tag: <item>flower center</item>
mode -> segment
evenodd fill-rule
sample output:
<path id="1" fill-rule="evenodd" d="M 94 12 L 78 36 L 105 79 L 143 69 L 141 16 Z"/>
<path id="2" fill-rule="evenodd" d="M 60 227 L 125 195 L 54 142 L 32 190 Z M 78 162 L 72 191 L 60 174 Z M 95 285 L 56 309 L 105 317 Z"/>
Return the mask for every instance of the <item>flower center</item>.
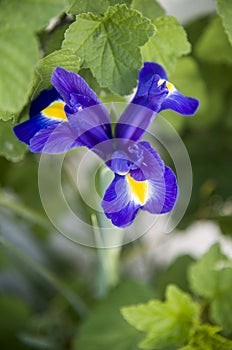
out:
<path id="1" fill-rule="evenodd" d="M 175 90 L 175 86 L 171 83 L 168 81 L 164 79 L 159 79 L 158 84 L 158 86 L 162 85 L 165 81 L 166 82 L 166 86 L 167 86 L 169 92 L 171 92 Z"/>
<path id="2" fill-rule="evenodd" d="M 132 178 L 129 173 L 126 176 L 128 182 L 131 189 L 133 195 L 138 202 L 139 200 L 140 205 L 144 205 L 146 203 L 148 191 L 148 183 L 145 179 L 145 181 L 137 181 Z"/>
<path id="3" fill-rule="evenodd" d="M 64 110 L 65 102 L 61 101 L 53 101 L 49 106 L 42 110 L 42 112 L 45 117 L 52 118 L 67 120 L 67 118 Z"/>

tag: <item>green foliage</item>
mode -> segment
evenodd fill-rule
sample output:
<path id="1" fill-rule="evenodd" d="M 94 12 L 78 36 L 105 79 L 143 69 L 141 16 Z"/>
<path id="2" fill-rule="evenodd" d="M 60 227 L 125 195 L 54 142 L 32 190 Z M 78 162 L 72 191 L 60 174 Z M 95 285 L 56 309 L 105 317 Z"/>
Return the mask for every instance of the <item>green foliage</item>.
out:
<path id="1" fill-rule="evenodd" d="M 34 31 L 38 31 L 48 25 L 51 18 L 58 16 L 64 11 L 64 0 L 19 0 L 10 0 L 12 1 L 5 0 L 1 0 L 0 25 L 7 25 L 15 27 L 25 25 Z M 27 40 L 24 41 L 28 44 Z"/>
<path id="2" fill-rule="evenodd" d="M 232 262 L 221 252 L 219 244 L 214 244 L 211 248 L 202 258 L 190 267 L 189 274 L 189 280 L 192 291 L 209 301 L 210 305 L 210 316 L 218 325 L 222 327 L 225 334 L 231 334 L 232 326 L 232 316 L 230 310 L 232 299 L 231 291 L 232 281 Z"/>
<path id="3" fill-rule="evenodd" d="M 217 0 L 217 7 L 220 17 L 221 15 L 223 25 L 230 41 L 232 45 L 232 25 L 231 21 L 232 15 L 232 2 L 227 0 Z"/>
<path id="4" fill-rule="evenodd" d="M 23 349 L 22 345 L 17 337 L 16 333 L 19 333 L 23 328 L 30 314 L 30 310 L 28 305 L 19 298 L 1 293 L 0 296 L 0 308 L 1 312 L 0 325 L 0 341 L 2 349 L 9 349 L 9 344 L 13 348 L 21 350 Z"/>
<path id="5" fill-rule="evenodd" d="M 82 325 L 80 329 L 77 333 L 75 342 L 72 350 L 100 350 L 98 349 L 105 350 L 125 350 L 138 349 L 137 344 L 141 339 L 141 335 L 134 329 L 124 321 L 120 313 L 120 308 L 126 305 L 134 303 L 144 302 L 153 297 L 154 296 L 152 292 L 147 286 L 134 282 L 125 282 L 113 290 L 105 300 L 102 300 L 92 313 Z"/>
<path id="6" fill-rule="evenodd" d="M 142 49 L 142 56 L 144 61 L 152 61 L 157 62 L 164 66 L 168 74 L 172 73 L 174 71 L 177 58 L 190 52 L 191 46 L 187 39 L 186 33 L 183 28 L 178 22 L 176 18 L 169 16 L 164 16 L 166 17 L 161 17 L 154 20 L 153 23 L 156 28 L 156 35 L 150 38 L 148 42 Z"/>
<path id="7" fill-rule="evenodd" d="M 221 21 L 220 17 L 216 17 L 211 20 L 209 24 L 205 30 L 198 43 L 196 49 L 196 53 L 198 57 L 204 61 L 211 62 L 229 63 L 230 65 L 232 62 L 232 48 L 224 31 Z"/>
<path id="8" fill-rule="evenodd" d="M 13 161 L 14 162 L 19 161 L 23 156 L 27 148 L 26 145 L 18 141 L 15 136 L 12 129 L 12 125 L 11 121 L 7 122 L 4 122 L 0 121 L 0 155 L 4 156 L 9 160 Z"/>
<path id="9" fill-rule="evenodd" d="M 109 6 L 113 6 L 117 4 L 125 4 L 128 6 L 130 5 L 132 0 L 100 0 L 96 1 L 88 0 L 67 0 L 67 1 L 69 5 L 67 11 L 69 13 L 76 15 L 83 13 L 91 12 L 97 15 L 103 15 Z"/>
<path id="10" fill-rule="evenodd" d="M 69 49 L 61 49 L 56 51 L 55 51 L 50 54 L 42 59 L 37 67 L 36 70 L 37 77 L 35 86 L 36 85 L 38 85 L 38 89 L 40 90 L 48 87 L 51 85 L 50 81 L 51 75 L 54 69 L 58 66 L 59 66 L 67 70 L 69 70 L 77 73 L 79 71 L 80 67 L 80 62 L 79 58 L 75 55 L 73 51 Z"/>
<path id="11" fill-rule="evenodd" d="M 34 74 L 34 69 L 39 58 L 39 54 L 38 45 L 36 39 L 28 27 L 10 27 L 4 26 L 6 27 L 0 27 L 0 45 L 1 57 L 0 74 L 1 78 L 0 83 L 0 110 L 11 113 L 15 113 L 23 108 L 30 96 Z"/>
<path id="12" fill-rule="evenodd" d="M 217 333 L 220 331 L 220 328 L 206 324 L 199 327 L 198 327 L 192 335 L 190 341 L 188 345 L 178 350 L 231 350 L 232 348 L 232 341 L 223 337 Z"/>
<path id="13" fill-rule="evenodd" d="M 133 8 L 141 12 L 143 15 L 144 16 L 153 20 L 158 17 L 165 15 L 165 11 L 164 10 L 159 3 L 155 0 L 133 0 L 132 4 L 132 8 Z"/>
<path id="14" fill-rule="evenodd" d="M 109 7 L 103 18 L 100 18 L 92 14 L 84 14 L 77 16 L 76 22 L 73 23 L 66 32 L 65 39 L 63 43 L 63 48 L 71 48 L 83 61 L 84 66 L 90 68 L 100 85 L 110 88 L 114 92 L 124 95 L 129 93 L 136 84 L 138 70 L 142 64 L 139 46 L 142 46 L 154 32 L 154 28 L 148 19 L 142 16 L 137 12 L 133 10 L 129 10 L 125 5 L 117 5 L 113 7 Z M 128 45 L 128 37 L 130 40 L 130 45 Z"/>
<path id="15" fill-rule="evenodd" d="M 127 321 L 139 330 L 147 332 L 146 338 L 140 343 L 140 347 L 144 349 L 161 349 L 168 346 L 181 346 L 188 338 L 192 328 L 196 326 L 199 321 L 200 309 L 198 304 L 194 303 L 189 295 L 181 291 L 180 289 L 173 285 L 169 285 L 166 292 L 166 301 L 162 302 L 157 300 L 153 300 L 146 304 L 144 304 L 122 308 L 122 314 Z"/>

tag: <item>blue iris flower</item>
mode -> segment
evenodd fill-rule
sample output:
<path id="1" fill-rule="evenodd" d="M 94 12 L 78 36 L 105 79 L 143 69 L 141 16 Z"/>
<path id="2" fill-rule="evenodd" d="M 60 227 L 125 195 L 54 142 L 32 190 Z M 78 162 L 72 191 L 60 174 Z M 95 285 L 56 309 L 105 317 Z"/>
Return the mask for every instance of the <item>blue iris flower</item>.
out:
<path id="1" fill-rule="evenodd" d="M 125 227 L 131 224 L 135 218 L 139 210 L 144 210 L 154 214 L 162 214 L 172 210 L 176 202 L 178 194 L 178 187 L 175 175 L 171 169 L 165 165 L 158 153 L 148 143 L 140 140 L 156 114 L 165 109 L 171 109 L 183 115 L 193 115 L 198 107 L 198 100 L 182 95 L 167 79 L 166 73 L 160 65 L 150 62 L 145 62 L 144 67 L 140 70 L 138 88 L 131 102 L 127 107 L 117 122 L 113 136 L 111 124 L 107 109 L 98 99 L 97 95 L 79 75 L 59 67 L 54 70 L 51 79 L 53 88 L 49 90 L 43 90 L 40 94 L 32 103 L 30 109 L 30 119 L 14 127 L 14 131 L 19 140 L 27 144 L 31 152 L 42 152 L 52 154 L 62 153 L 79 146 L 86 146 L 100 156 L 115 175 L 113 181 L 106 190 L 101 203 L 106 216 L 118 227 Z"/>

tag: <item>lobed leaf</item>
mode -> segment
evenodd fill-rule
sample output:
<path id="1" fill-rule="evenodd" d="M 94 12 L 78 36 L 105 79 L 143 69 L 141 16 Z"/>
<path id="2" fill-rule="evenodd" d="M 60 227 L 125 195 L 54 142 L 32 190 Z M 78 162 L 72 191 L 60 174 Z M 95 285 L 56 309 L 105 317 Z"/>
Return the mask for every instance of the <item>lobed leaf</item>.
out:
<path id="1" fill-rule="evenodd" d="M 196 53 L 198 57 L 202 60 L 207 62 L 218 63 L 226 63 L 232 64 L 232 48 L 228 40 L 228 38 L 224 31 L 220 17 L 214 17 L 206 28 L 197 44 L 196 49 Z"/>
<path id="2" fill-rule="evenodd" d="M 5 111 L 5 115 L 19 112 L 25 105 L 29 97 L 32 88 L 34 73 L 34 69 L 39 59 L 39 51 L 36 37 L 31 32 L 29 28 L 5 27 L 0 27 L 0 45 L 1 57 L 0 74 L 1 78 L 0 83 L 0 94 L 1 98 L 0 103 L 0 110 Z M 4 115 L 2 119 L 7 119 Z"/>
<path id="3" fill-rule="evenodd" d="M 37 31 L 45 27 L 49 24 L 50 19 L 59 15 L 64 11 L 65 7 L 64 0 L 9 0 L 1 0 L 0 23 L 2 25 L 6 24 L 12 26 L 20 26 L 23 24 L 35 31 Z"/>
<path id="4" fill-rule="evenodd" d="M 162 302 L 157 300 L 153 300 L 146 304 L 143 304 L 122 308 L 121 312 L 126 320 L 137 329 L 143 331 L 147 332 L 147 336 L 140 344 L 141 348 L 146 349 L 151 349 L 160 348 L 171 345 L 181 345 L 188 339 L 191 329 L 199 320 L 199 316 L 200 312 L 199 305 L 193 302 L 189 295 L 181 291 L 180 289 L 173 285 L 169 285 L 166 291 L 166 301 Z"/>
<path id="5" fill-rule="evenodd" d="M 117 4 L 125 4 L 128 6 L 130 5 L 132 0 L 100 0 L 96 1 L 90 0 L 68 0 L 68 7 L 67 12 L 70 13 L 77 15 L 83 13 L 91 12 L 98 15 L 103 15 L 109 6 L 113 6 Z"/>
<path id="6" fill-rule="evenodd" d="M 144 61 L 153 61 L 158 63 L 162 65 L 166 70 L 168 74 L 174 71 L 175 66 L 177 58 L 189 53 L 191 49 L 191 45 L 188 41 L 187 36 L 185 31 L 176 18 L 169 16 L 161 17 L 156 19 L 152 22 L 156 28 L 156 35 L 151 37 L 146 45 L 142 46 L 142 56 Z"/>
<path id="7" fill-rule="evenodd" d="M 158 17 L 163 16 L 165 15 L 165 11 L 161 6 L 156 0 L 133 0 L 132 5 L 131 7 L 141 12 L 143 15 L 144 16 L 153 20 Z"/>
<path id="8" fill-rule="evenodd" d="M 6 122 L 0 121 L 0 154 L 9 160 L 16 162 L 22 159 L 27 147 L 16 138 L 13 132 L 12 127 L 13 126 L 11 122 Z"/>
<path id="9" fill-rule="evenodd" d="M 109 88 L 113 91 L 122 95 L 129 94 L 136 84 L 138 71 L 142 64 L 139 47 L 143 45 L 154 32 L 154 27 L 149 20 L 142 16 L 136 11 L 128 9 L 125 5 L 117 5 L 113 7 L 109 7 L 104 17 L 98 17 L 90 13 L 77 16 L 76 21 L 69 28 L 66 32 L 63 48 L 69 48 L 74 50 L 76 54 L 83 60 L 83 66 L 90 69 L 100 85 Z"/>
<path id="10" fill-rule="evenodd" d="M 218 12 L 222 19 L 222 22 L 229 39 L 229 40 L 232 45 L 232 24 L 231 20 L 232 16 L 232 2 L 227 0 L 217 0 L 217 6 Z"/>
<path id="11" fill-rule="evenodd" d="M 37 84 L 39 90 L 49 87 L 51 85 L 50 81 L 51 75 L 54 69 L 58 66 L 59 66 L 67 70 L 69 70 L 77 73 L 79 71 L 80 67 L 80 60 L 71 49 L 61 49 L 55 51 L 41 59 L 36 69 L 36 83 L 34 84 Z"/>

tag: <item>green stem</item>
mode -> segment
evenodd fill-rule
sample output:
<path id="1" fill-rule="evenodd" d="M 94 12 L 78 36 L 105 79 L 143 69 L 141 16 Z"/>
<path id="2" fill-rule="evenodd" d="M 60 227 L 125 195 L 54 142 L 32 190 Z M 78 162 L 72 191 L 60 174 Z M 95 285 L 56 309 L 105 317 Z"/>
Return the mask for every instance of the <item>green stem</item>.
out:
<path id="1" fill-rule="evenodd" d="M 74 293 L 62 282 L 55 276 L 49 271 L 39 264 L 34 260 L 25 254 L 9 242 L 2 237 L 0 237 L 0 244 L 11 251 L 46 280 L 62 294 L 73 308 L 80 317 L 82 317 L 86 316 L 87 312 L 87 308 L 83 301 L 81 300 L 79 296 Z"/>
<path id="2" fill-rule="evenodd" d="M 94 213 L 91 217 L 94 231 L 95 239 L 97 247 L 98 261 L 98 267 L 96 284 L 97 292 L 97 297 L 101 298 L 107 295 L 111 288 L 117 285 L 119 281 L 119 261 L 121 250 L 121 244 L 118 244 L 118 246 L 110 248 L 105 246 L 104 239 L 104 235 L 99 227 L 97 218 Z M 113 231 L 108 234 L 117 234 L 115 227 Z"/>

